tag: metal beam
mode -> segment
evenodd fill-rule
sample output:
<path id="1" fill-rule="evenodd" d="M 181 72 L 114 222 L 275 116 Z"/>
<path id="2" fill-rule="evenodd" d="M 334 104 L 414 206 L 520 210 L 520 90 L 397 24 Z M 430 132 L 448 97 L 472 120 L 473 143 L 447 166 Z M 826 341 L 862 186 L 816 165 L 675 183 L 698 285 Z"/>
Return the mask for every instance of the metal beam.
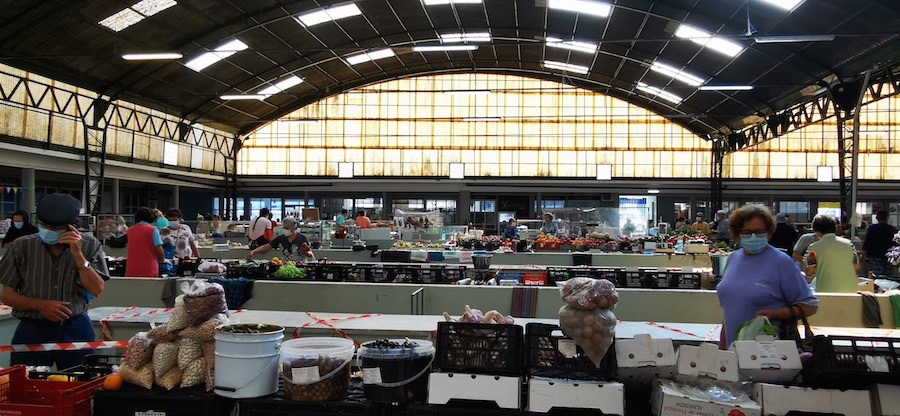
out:
<path id="1" fill-rule="evenodd" d="M 843 107 L 838 122 L 840 187 L 840 197 L 841 209 L 847 221 L 851 224 L 850 231 L 850 238 L 856 237 L 856 228 L 855 223 L 852 219 L 856 206 L 858 190 L 858 165 L 859 147 L 860 119 L 861 107 L 868 89 L 861 86 L 868 86 L 872 71 L 865 71 L 860 88 L 856 91 L 847 85 L 848 90 L 843 92 L 849 99 L 852 93 L 857 92 L 852 97 L 855 101 L 848 101 L 839 107 Z M 852 104 L 852 107 L 847 107 L 846 104 Z"/>
<path id="2" fill-rule="evenodd" d="M 712 161 L 710 190 L 711 194 L 710 200 L 711 206 L 711 210 L 723 209 L 723 172 L 725 152 L 726 151 L 725 140 L 721 139 L 717 139 L 712 142 L 712 150 L 713 154 Z"/>
<path id="3" fill-rule="evenodd" d="M 84 186 L 85 198 L 83 202 L 83 206 L 86 214 L 95 215 L 100 213 L 105 171 L 107 134 L 109 123 L 107 112 L 110 106 L 110 102 L 102 97 L 94 100 L 86 111 L 81 111 L 81 120 L 84 131 L 83 151 L 84 161 Z"/>

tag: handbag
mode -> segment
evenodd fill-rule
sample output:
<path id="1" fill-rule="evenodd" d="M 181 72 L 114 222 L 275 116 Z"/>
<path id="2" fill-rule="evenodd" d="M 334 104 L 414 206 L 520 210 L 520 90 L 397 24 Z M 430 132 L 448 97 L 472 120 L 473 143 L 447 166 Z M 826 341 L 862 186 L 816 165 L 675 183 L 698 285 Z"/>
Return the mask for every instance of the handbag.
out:
<path id="1" fill-rule="evenodd" d="M 784 340 L 795 340 L 799 350 L 805 352 L 813 352 L 813 341 L 815 337 L 803 309 L 796 305 L 791 305 L 791 310 L 797 312 L 797 316 L 794 316 L 790 319 L 783 322 L 779 330 L 778 338 Z M 798 329 L 798 321 L 803 323 L 804 331 L 804 335 L 802 338 Z"/>

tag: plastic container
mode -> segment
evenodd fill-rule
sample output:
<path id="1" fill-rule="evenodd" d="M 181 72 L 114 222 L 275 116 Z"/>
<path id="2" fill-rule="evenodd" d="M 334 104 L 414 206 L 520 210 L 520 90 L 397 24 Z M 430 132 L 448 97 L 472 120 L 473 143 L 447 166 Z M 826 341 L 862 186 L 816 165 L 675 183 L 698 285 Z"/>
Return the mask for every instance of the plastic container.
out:
<path id="1" fill-rule="evenodd" d="M 353 340 L 333 337 L 311 337 L 309 338 L 298 338 L 287 341 L 282 345 L 280 362 L 284 388 L 285 397 L 290 400 L 307 401 L 324 401 L 341 399 L 347 396 L 349 387 L 351 366 L 349 364 L 353 356 L 355 348 Z"/>
<path id="2" fill-rule="evenodd" d="M 237 324 L 218 327 L 215 337 L 215 359 L 216 364 L 214 393 L 218 395 L 231 398 L 256 398 L 277 392 L 278 370 L 277 362 L 284 328 L 276 325 L 254 324 Z"/>
<path id="3" fill-rule="evenodd" d="M 525 328 L 526 346 L 526 366 L 527 374 L 531 376 L 578 380 L 610 381 L 615 379 L 615 352 L 612 346 L 602 360 L 599 367 L 595 366 L 584 353 L 583 349 L 575 344 L 574 340 L 563 334 L 559 326 L 539 323 L 528 323 Z"/>
<path id="4" fill-rule="evenodd" d="M 365 343 L 359 349 L 358 355 L 361 360 L 361 367 L 363 372 L 364 388 L 365 395 L 368 400 L 381 403 L 396 403 L 423 402 L 427 397 L 428 375 L 431 370 L 431 365 L 434 359 L 435 349 L 431 341 L 417 339 L 413 340 L 394 339 L 389 341 L 402 345 L 406 342 L 415 343 L 415 347 L 379 348 L 375 346 L 376 341 Z"/>
<path id="5" fill-rule="evenodd" d="M 522 372 L 524 359 L 524 329 L 518 325 L 446 322 L 439 322 L 436 339 L 437 343 L 436 366 L 443 372 L 449 372 L 520 376 Z"/>
<path id="6" fill-rule="evenodd" d="M 34 380 L 29 380 L 26 376 L 25 366 L 17 365 L 0 371 L 0 414 L 7 415 L 36 416 L 91 416 L 92 392 L 102 388 L 105 378 L 101 377 L 88 382 L 77 382 Z"/>

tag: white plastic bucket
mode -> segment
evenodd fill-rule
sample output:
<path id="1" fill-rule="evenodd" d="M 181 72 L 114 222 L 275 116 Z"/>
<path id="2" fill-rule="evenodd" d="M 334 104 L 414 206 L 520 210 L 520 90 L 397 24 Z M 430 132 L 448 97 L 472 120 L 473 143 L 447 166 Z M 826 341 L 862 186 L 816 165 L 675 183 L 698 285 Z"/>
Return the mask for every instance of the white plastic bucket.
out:
<path id="1" fill-rule="evenodd" d="M 349 390 L 350 372 L 350 362 L 354 356 L 355 345 L 353 340 L 335 337 L 313 337 L 309 338 L 298 338 L 286 341 L 282 344 L 281 355 L 281 363 L 285 397 L 292 400 L 310 401 L 339 400 L 345 398 Z"/>
<path id="2" fill-rule="evenodd" d="M 214 393 L 220 396 L 231 398 L 253 398 L 265 396 L 278 392 L 278 359 L 284 328 L 280 326 L 260 324 L 238 324 L 219 327 L 215 336 L 215 366 Z"/>

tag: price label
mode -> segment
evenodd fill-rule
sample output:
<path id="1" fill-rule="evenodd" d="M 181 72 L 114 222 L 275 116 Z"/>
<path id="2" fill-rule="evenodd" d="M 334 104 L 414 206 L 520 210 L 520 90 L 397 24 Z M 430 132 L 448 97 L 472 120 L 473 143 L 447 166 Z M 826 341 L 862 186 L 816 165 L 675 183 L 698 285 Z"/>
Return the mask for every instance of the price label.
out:
<path id="1" fill-rule="evenodd" d="M 463 251 L 459 253 L 459 259 L 460 263 L 472 263 L 472 259 L 473 253 L 472 251 Z"/>
<path id="2" fill-rule="evenodd" d="M 561 354 L 566 358 L 575 358 L 577 355 L 577 346 L 574 340 L 564 340 L 562 339 L 558 341 L 557 348 L 560 354 Z"/>
<path id="3" fill-rule="evenodd" d="M 376 367 L 376 368 L 362 368 L 363 376 L 363 380 L 364 384 L 379 384 L 383 383 L 380 368 Z"/>
<path id="4" fill-rule="evenodd" d="M 776 346 L 774 342 L 766 341 L 757 341 L 757 356 L 761 359 L 778 359 L 779 355 Z"/>
<path id="5" fill-rule="evenodd" d="M 316 365 L 311 367 L 291 368 L 292 381 L 295 383 L 305 383 L 303 384 L 311 383 L 319 381 L 320 377 L 319 369 Z"/>

